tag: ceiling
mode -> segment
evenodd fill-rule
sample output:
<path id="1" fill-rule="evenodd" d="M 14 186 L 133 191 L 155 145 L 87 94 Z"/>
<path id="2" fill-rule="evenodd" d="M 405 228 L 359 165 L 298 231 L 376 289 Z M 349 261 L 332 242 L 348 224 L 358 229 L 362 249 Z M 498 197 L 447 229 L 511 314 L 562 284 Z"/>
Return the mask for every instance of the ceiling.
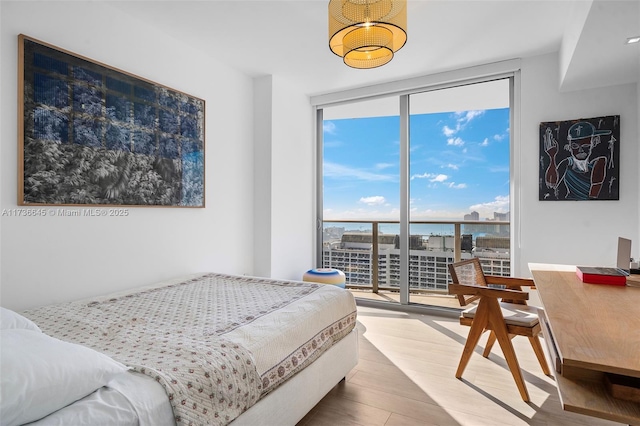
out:
<path id="1" fill-rule="evenodd" d="M 273 75 L 285 79 L 309 95 L 319 94 L 516 58 L 522 58 L 553 52 L 562 51 L 561 70 L 563 91 L 639 81 L 640 44 L 624 45 L 625 38 L 640 34 L 640 0 L 555 0 L 551 1 L 535 0 L 408 0 L 408 42 L 388 65 L 375 69 L 359 70 L 348 68 L 328 47 L 327 0 L 251 1 L 245 0 L 147 1 L 118 1 L 111 4 L 144 23 L 160 28 L 165 34 L 184 41 L 196 49 L 251 76 Z"/>

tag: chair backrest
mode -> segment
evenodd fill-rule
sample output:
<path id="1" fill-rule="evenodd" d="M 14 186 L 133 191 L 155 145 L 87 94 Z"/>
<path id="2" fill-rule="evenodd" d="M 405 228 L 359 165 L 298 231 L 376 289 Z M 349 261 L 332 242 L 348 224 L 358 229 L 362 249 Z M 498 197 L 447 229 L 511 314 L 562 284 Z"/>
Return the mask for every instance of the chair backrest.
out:
<path id="1" fill-rule="evenodd" d="M 473 258 L 450 264 L 448 266 L 453 283 L 457 284 L 487 286 L 487 284 L 479 259 L 474 257 Z M 465 297 L 464 295 L 457 295 L 458 299 L 461 306 L 465 306 L 473 301 L 478 299 L 478 296 Z"/>

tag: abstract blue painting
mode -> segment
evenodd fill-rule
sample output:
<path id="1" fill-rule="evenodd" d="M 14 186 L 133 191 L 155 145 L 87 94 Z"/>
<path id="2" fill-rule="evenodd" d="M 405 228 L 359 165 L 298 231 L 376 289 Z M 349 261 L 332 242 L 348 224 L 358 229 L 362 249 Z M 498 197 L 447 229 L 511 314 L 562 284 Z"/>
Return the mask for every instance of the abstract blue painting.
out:
<path id="1" fill-rule="evenodd" d="M 19 96 L 20 108 L 18 201 L 20 205 L 93 205 L 205 207 L 204 186 L 205 182 L 204 137 L 205 101 L 159 84 L 74 54 L 26 36 L 19 35 Z"/>

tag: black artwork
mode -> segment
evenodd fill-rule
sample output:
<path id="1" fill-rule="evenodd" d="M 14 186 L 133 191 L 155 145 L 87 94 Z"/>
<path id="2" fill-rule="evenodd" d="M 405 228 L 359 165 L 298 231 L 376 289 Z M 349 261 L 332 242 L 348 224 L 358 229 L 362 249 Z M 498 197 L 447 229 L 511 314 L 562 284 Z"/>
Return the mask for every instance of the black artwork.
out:
<path id="1" fill-rule="evenodd" d="M 619 200 L 620 116 L 610 116 L 576 120 L 540 123 L 539 133 L 540 141 L 539 174 L 539 201 L 559 200 Z"/>

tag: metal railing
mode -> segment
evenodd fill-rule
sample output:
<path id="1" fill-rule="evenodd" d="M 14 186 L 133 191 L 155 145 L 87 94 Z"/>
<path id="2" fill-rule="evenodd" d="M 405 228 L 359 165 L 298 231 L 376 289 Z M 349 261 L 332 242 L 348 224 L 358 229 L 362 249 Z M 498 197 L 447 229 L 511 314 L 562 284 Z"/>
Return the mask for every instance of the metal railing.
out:
<path id="1" fill-rule="evenodd" d="M 509 221 L 478 221 L 468 220 L 466 221 L 410 221 L 410 228 L 417 226 L 440 228 L 439 232 L 426 234 L 410 232 L 411 237 L 409 270 L 404 273 L 409 273 L 409 285 L 412 292 L 427 292 L 446 293 L 450 278 L 447 265 L 465 258 L 479 257 L 486 274 L 510 276 Z M 377 294 L 379 290 L 398 290 L 400 286 L 388 285 L 399 281 L 400 274 L 399 257 L 390 248 L 390 237 L 399 238 L 395 232 L 380 233 L 381 225 L 390 228 L 400 224 L 396 221 L 387 221 L 339 220 L 323 220 L 323 236 L 328 228 L 326 224 L 344 224 L 343 228 L 354 227 L 361 224 L 370 231 L 344 229 L 340 242 L 334 241 L 326 242 L 323 237 L 323 267 L 331 267 L 345 271 L 347 278 L 347 286 L 351 288 L 368 289 Z M 385 283 L 380 283 L 381 268 L 387 278 Z M 332 259 L 331 254 L 342 253 L 341 259 Z M 419 285 L 411 285 L 417 281 L 429 287 L 424 289 Z M 388 257 L 385 263 L 381 265 L 381 254 Z M 381 243 L 381 237 L 386 237 L 386 243 Z M 324 254 L 329 252 L 329 260 Z M 350 255 L 357 253 L 355 259 Z M 346 233 L 351 239 L 345 237 Z M 437 244 L 432 244 L 431 239 Z"/>

